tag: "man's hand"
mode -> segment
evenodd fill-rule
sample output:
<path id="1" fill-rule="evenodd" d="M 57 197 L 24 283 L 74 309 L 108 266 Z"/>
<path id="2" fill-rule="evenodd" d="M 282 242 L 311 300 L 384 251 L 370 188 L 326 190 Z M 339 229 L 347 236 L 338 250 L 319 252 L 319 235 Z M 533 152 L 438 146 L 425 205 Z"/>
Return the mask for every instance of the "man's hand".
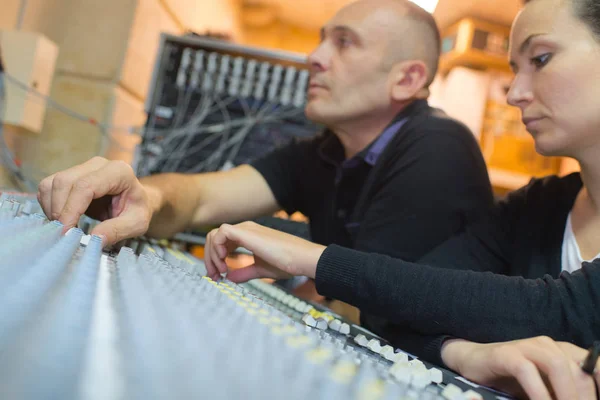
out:
<path id="1" fill-rule="evenodd" d="M 252 222 L 245 222 L 237 225 L 224 225 L 208 233 L 205 249 L 205 260 L 208 276 L 215 280 L 220 279 L 220 274 L 228 271 L 226 260 L 227 256 L 238 247 L 243 247 L 251 251 L 254 256 L 254 264 L 247 267 L 229 272 L 227 278 L 234 282 L 244 282 L 252 279 L 263 278 L 284 279 L 293 276 L 306 276 L 314 278 L 318 261 L 325 247 L 279 231 L 268 228 Z"/>
<path id="2" fill-rule="evenodd" d="M 38 192 L 38 200 L 48 218 L 52 220 L 57 220 L 64 224 L 65 231 L 77 225 L 79 219 L 84 213 L 93 218 L 103 221 L 93 229 L 92 234 L 102 236 L 104 246 L 113 244 L 123 239 L 140 235 L 147 231 L 152 215 L 152 209 L 148 193 L 136 177 L 133 170 L 127 163 L 120 161 L 112 161 L 99 157 L 94 157 L 85 163 L 57 173 L 48 177 L 41 181 Z"/>
<path id="3" fill-rule="evenodd" d="M 595 378 L 596 384 L 600 384 L 600 377 L 597 372 L 593 378 L 582 371 L 579 364 L 586 358 L 587 351 L 569 343 L 555 341 L 547 337 L 532 338 L 500 343 L 480 344 L 458 339 L 452 339 L 445 343 L 442 350 L 442 357 L 447 366 L 474 382 L 518 396 L 533 399 L 556 399 L 561 400 L 596 399 Z M 596 367 L 600 372 L 600 364 Z"/>

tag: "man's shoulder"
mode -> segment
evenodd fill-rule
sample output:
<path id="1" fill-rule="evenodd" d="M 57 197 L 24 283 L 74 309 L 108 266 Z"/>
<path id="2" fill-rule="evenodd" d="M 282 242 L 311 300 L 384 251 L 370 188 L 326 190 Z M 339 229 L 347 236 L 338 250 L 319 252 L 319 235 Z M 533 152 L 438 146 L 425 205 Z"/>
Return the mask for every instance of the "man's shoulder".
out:
<path id="1" fill-rule="evenodd" d="M 292 154 L 298 155 L 303 154 L 316 154 L 316 152 L 323 144 L 325 142 L 329 140 L 333 134 L 328 129 L 320 132 L 316 132 L 313 136 L 295 136 L 291 138 L 284 143 L 281 143 L 277 145 L 270 151 L 263 155 L 263 157 L 271 158 L 288 157 Z"/>
<path id="2" fill-rule="evenodd" d="M 475 136 L 469 128 L 463 123 L 447 115 L 446 113 L 439 109 L 429 107 L 426 109 L 422 109 L 417 113 L 411 115 L 405 125 L 399 131 L 393 145 L 397 151 L 410 151 L 415 148 L 428 149 L 427 153 L 431 152 L 444 151 L 455 152 L 458 154 L 468 153 L 469 154 L 477 154 L 480 152 L 479 145 Z"/>
<path id="3" fill-rule="evenodd" d="M 461 138 L 466 138 L 470 141 L 475 138 L 471 130 L 462 122 L 448 115 L 441 109 L 430 107 L 427 111 L 416 116 L 412 121 L 412 128 L 424 135 L 434 135 L 441 134 L 452 135 Z"/>
<path id="4" fill-rule="evenodd" d="M 318 155 L 318 150 L 329 135 L 325 132 L 321 132 L 309 137 L 293 137 L 284 143 L 280 143 L 272 149 L 253 159 L 248 163 L 264 175 L 271 170 L 280 170 L 284 165 L 287 170 L 300 169 L 304 168 L 307 163 L 309 165 L 314 164 L 314 160 Z"/>

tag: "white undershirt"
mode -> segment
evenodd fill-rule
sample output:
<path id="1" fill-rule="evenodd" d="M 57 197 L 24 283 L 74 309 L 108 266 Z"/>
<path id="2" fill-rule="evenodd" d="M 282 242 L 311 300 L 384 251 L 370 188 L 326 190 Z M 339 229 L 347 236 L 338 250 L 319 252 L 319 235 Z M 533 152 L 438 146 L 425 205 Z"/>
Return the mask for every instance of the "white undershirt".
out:
<path id="1" fill-rule="evenodd" d="M 600 258 L 600 253 L 595 257 L 590 260 L 583 260 L 572 226 L 571 219 L 571 213 L 569 213 L 566 224 L 562 246 L 562 270 L 571 273 L 581 268 L 581 264 L 585 261 L 592 261 L 597 258 Z"/>

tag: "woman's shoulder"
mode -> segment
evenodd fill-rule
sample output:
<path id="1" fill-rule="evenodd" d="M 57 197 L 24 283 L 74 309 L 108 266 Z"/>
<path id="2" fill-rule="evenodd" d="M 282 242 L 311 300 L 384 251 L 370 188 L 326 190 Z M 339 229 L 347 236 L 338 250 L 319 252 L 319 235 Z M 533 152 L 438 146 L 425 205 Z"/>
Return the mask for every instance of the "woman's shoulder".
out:
<path id="1" fill-rule="evenodd" d="M 553 192 L 558 192 L 567 194 L 573 192 L 578 193 L 582 186 L 582 180 L 579 172 L 574 172 L 565 176 L 551 175 L 539 178 L 532 178 L 529 184 L 525 187 L 530 191 L 545 193 L 549 194 Z"/>
<path id="2" fill-rule="evenodd" d="M 510 203 L 519 203 L 524 202 L 530 204 L 566 201 L 567 202 L 573 201 L 579 192 L 582 186 L 582 180 L 579 172 L 575 172 L 565 176 L 552 175 L 538 178 L 532 178 L 529 183 L 521 188 L 509 193 L 501 202 Z"/>

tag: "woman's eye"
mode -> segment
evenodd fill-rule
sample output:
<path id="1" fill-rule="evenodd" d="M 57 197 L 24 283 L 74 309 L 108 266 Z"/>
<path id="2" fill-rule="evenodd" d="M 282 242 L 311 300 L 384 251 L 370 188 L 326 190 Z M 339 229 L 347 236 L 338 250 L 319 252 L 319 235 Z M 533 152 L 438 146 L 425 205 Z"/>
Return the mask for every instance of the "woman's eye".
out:
<path id="1" fill-rule="evenodd" d="M 341 37 L 337 39 L 338 45 L 338 46 L 344 48 L 344 47 L 348 47 L 351 43 L 351 41 L 349 38 L 345 37 Z"/>
<path id="2" fill-rule="evenodd" d="M 550 60 L 552 55 L 550 53 L 546 53 L 532 58 L 531 61 L 534 66 L 538 69 L 540 69 L 546 65 L 549 61 Z"/>

